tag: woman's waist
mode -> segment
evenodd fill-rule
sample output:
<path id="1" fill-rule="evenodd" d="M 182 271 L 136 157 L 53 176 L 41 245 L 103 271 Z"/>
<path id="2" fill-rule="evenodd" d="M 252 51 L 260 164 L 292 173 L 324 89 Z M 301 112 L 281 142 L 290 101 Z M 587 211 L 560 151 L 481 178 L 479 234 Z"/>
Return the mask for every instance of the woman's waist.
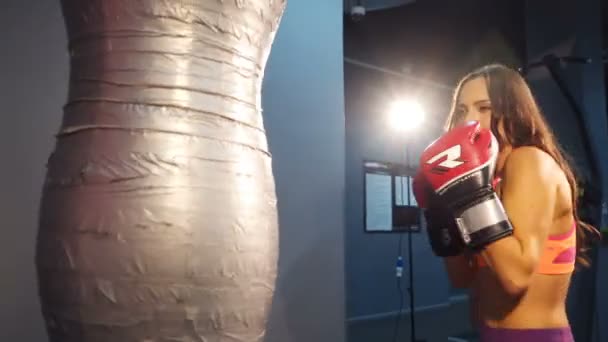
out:
<path id="1" fill-rule="evenodd" d="M 523 298 L 518 301 L 508 300 L 499 296 L 495 298 L 487 297 L 477 298 L 476 305 L 472 305 L 472 309 L 476 311 L 475 324 L 483 337 L 481 341 L 488 342 L 516 341 L 521 342 L 543 341 L 548 342 L 572 342 L 569 323 L 564 302 L 559 303 L 536 301 L 529 298 Z"/>
<path id="2" fill-rule="evenodd" d="M 545 317 L 552 322 L 559 321 L 561 322 L 567 319 L 566 310 L 566 298 L 568 293 L 569 277 L 563 276 L 546 276 L 538 275 L 533 278 L 525 293 L 521 297 L 515 298 L 504 291 L 495 277 L 491 272 L 479 272 L 478 277 L 472 289 L 472 296 L 475 297 L 480 310 L 484 317 L 504 317 L 504 319 L 518 319 L 526 320 L 532 317 L 534 322 L 539 317 Z"/>
<path id="3" fill-rule="evenodd" d="M 496 306 L 491 307 L 481 304 L 477 312 L 477 318 L 482 325 L 493 328 L 514 329 L 551 329 L 569 327 L 569 322 L 564 304 L 551 307 L 544 305 L 530 305 L 520 304 L 514 307 L 508 307 L 506 306 L 501 308 Z"/>
<path id="4" fill-rule="evenodd" d="M 571 329 L 568 325 L 564 326 L 544 328 L 539 328 L 535 327 L 531 328 L 523 327 L 513 328 L 493 327 L 483 324 L 479 328 L 480 340 L 484 342 L 510 342 L 514 341 L 523 342 L 535 342 L 539 341 L 548 342 L 574 342 L 574 340 Z"/>
<path id="5" fill-rule="evenodd" d="M 551 294 L 540 291 L 541 293 L 535 288 L 531 288 L 521 297 L 516 299 L 498 291 L 491 291 L 487 288 L 474 294 L 477 314 L 478 318 L 493 327 L 516 328 L 546 328 L 563 327 L 568 325 L 568 320 L 566 311 L 565 294 L 559 294 L 556 288 Z"/>

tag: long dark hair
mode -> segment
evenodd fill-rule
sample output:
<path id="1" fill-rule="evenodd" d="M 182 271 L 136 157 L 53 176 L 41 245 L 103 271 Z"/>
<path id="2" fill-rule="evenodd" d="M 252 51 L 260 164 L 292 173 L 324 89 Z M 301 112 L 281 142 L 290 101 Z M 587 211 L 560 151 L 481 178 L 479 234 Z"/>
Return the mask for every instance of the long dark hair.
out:
<path id="1" fill-rule="evenodd" d="M 500 64 L 490 64 L 475 70 L 462 78 L 455 90 L 452 106 L 445 128 L 449 131 L 457 122 L 456 105 L 463 85 L 468 81 L 482 77 L 486 82 L 492 108 L 491 129 L 498 141 L 500 146 L 510 145 L 514 148 L 525 146 L 534 146 L 549 154 L 554 159 L 564 172 L 571 187 L 573 216 L 577 224 L 577 262 L 584 266 L 589 266 L 590 262 L 586 254 L 589 242 L 592 237 L 598 238 L 602 236 L 596 228 L 580 220 L 577 209 L 579 192 L 577 180 L 569 161 L 557 142 L 553 133 L 545 119 L 525 79 L 515 70 Z M 498 126 L 502 121 L 503 130 L 499 131 Z"/>

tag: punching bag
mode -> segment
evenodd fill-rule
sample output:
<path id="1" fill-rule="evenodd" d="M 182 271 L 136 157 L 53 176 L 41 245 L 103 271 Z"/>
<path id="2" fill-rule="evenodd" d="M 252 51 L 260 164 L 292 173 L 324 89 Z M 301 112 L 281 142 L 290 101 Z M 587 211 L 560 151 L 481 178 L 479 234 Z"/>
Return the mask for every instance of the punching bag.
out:
<path id="1" fill-rule="evenodd" d="M 277 274 L 278 232 L 275 186 L 261 111 L 261 86 L 267 58 L 286 3 L 282 0 L 65 0 L 61 2 L 69 40 L 70 72 L 69 94 L 54 149 L 49 158 L 40 209 L 36 251 L 36 262 L 42 311 L 51 342 L 176 342 L 263 341 Z"/>

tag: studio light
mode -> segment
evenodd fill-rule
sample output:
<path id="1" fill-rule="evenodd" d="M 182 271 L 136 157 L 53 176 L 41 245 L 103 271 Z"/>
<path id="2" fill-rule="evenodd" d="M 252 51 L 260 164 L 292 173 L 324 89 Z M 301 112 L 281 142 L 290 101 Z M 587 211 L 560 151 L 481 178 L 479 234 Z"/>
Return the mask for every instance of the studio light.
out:
<path id="1" fill-rule="evenodd" d="M 389 124 L 395 129 L 399 131 L 412 131 L 419 127 L 424 121 L 425 113 L 422 107 L 418 102 L 411 100 L 399 100 L 392 103 L 390 106 L 388 114 Z"/>

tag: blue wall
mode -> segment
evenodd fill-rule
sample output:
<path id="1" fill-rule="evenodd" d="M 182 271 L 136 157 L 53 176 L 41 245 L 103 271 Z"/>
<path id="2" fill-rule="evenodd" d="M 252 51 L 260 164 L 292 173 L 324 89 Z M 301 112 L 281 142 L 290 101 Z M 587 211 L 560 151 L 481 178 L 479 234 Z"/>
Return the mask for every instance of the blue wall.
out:
<path id="1" fill-rule="evenodd" d="M 439 134 L 440 124 L 447 109 L 446 105 L 433 105 L 435 98 L 451 96 L 449 91 L 413 86 L 404 80 L 390 79 L 385 75 L 346 64 L 346 78 L 345 87 L 347 95 L 346 110 L 346 239 L 347 317 L 352 321 L 371 319 L 378 315 L 395 314 L 399 309 L 399 293 L 396 288 L 395 265 L 399 243 L 399 234 L 364 233 L 363 161 L 368 160 L 405 164 L 406 160 L 405 144 L 409 144 L 409 161 L 412 166 L 416 165 L 421 150 Z M 446 303 L 448 299 L 449 285 L 441 260 L 432 254 L 425 231 L 413 234 L 415 306 L 420 307 Z M 387 111 L 392 100 L 402 96 L 417 98 L 429 112 L 423 127 L 410 133 L 398 133 L 392 130 L 387 121 Z M 403 287 L 405 296 L 404 311 L 409 311 L 407 256 L 407 234 L 403 235 L 402 253 L 406 266 L 403 279 Z"/>
<path id="2" fill-rule="evenodd" d="M 277 290 L 266 341 L 288 342 L 293 341 L 344 342 L 344 129 L 341 0 L 290 0 L 269 59 L 263 89 L 264 120 L 272 153 L 280 219 L 281 246 Z M 0 341 L 40 342 L 47 341 L 39 306 L 34 265 L 34 250 L 37 225 L 37 211 L 46 163 L 60 122 L 68 88 L 68 64 L 67 43 L 59 1 L 9 0 L 3 2 L 0 11 L 0 41 L 10 43 L 1 47 L 0 59 L 0 101 L 2 108 L 0 119 L 0 148 L 2 159 L 0 170 L 0 201 L 2 237 L 0 241 L 0 272 L 3 276 L 0 286 Z"/>
<path id="3" fill-rule="evenodd" d="M 346 118 L 346 175 L 347 187 L 346 244 L 347 316 L 351 326 L 368 320 L 389 319 L 399 308 L 399 293 L 396 288 L 394 269 L 399 240 L 399 234 L 364 234 L 362 164 L 364 160 L 373 160 L 403 163 L 406 141 L 411 145 L 410 162 L 415 166 L 421 150 L 437 136 L 449 110 L 454 83 L 473 67 L 490 62 L 513 64 L 523 55 L 523 1 L 504 1 L 490 4 L 483 1 L 471 0 L 458 2 L 421 1 L 405 7 L 369 13 L 361 22 L 346 21 L 345 53 L 348 57 L 395 70 L 409 66 L 412 74 L 424 79 L 444 82 L 444 87 L 437 87 L 406 77 L 399 78 L 389 74 L 362 68 L 347 62 L 345 70 Z M 442 260 L 432 254 L 425 230 L 413 236 L 415 305 L 421 316 L 417 323 L 421 330 L 425 324 L 422 311 L 446 311 L 451 294 L 465 294 L 467 290 L 454 290 L 449 284 Z M 424 126 L 414 132 L 398 136 L 385 124 L 386 112 L 391 100 L 403 96 L 413 97 L 421 101 L 428 112 L 428 117 Z M 404 238 L 402 251 L 407 265 L 407 237 Z M 405 290 L 404 312 L 409 312 L 409 298 Z M 407 288 L 407 269 L 403 280 Z"/>
<path id="4" fill-rule="evenodd" d="M 359 333 L 364 321 L 391 320 L 399 308 L 399 294 L 397 290 L 394 269 L 399 240 L 398 234 L 364 234 L 364 206 L 362 164 L 365 159 L 403 163 L 406 141 L 410 141 L 411 147 L 410 161 L 415 165 L 420 151 L 440 133 L 440 127 L 448 113 L 455 82 L 473 67 L 490 62 L 502 62 L 513 66 L 524 54 L 523 1 L 503 1 L 490 3 L 480 0 L 469 0 L 456 2 L 419 1 L 405 7 L 371 12 L 360 22 L 352 22 L 347 15 L 345 38 L 345 53 L 347 57 L 398 71 L 402 70 L 423 79 L 443 82 L 444 87 L 437 87 L 406 77 L 395 77 L 390 74 L 362 68 L 347 61 L 345 69 L 346 117 L 346 176 L 347 186 L 346 245 L 347 313 L 350 334 Z M 414 235 L 414 250 L 415 305 L 420 314 L 417 323 L 419 337 L 431 337 L 422 331 L 426 325 L 423 312 L 447 312 L 451 303 L 448 299 L 455 294 L 466 294 L 466 290 L 455 290 L 449 284 L 442 260 L 433 256 L 424 230 Z M 391 100 L 402 96 L 410 96 L 422 102 L 429 116 L 424 126 L 407 136 L 397 137 L 385 123 L 386 112 Z M 407 237 L 404 238 L 402 251 L 407 265 Z M 409 299 L 405 290 L 404 313 L 409 311 Z M 408 281 L 406 269 L 403 280 L 405 289 Z M 408 327 L 407 316 L 404 328 Z M 444 326 L 442 330 L 451 330 Z"/>
<path id="5" fill-rule="evenodd" d="M 280 342 L 299 341 L 339 342 L 344 340 L 344 151 L 344 102 L 342 54 L 342 0 L 288 0 L 288 4 L 268 62 L 263 91 L 264 118 L 271 150 L 277 191 L 281 233 L 280 244 L 280 269 L 268 340 Z"/>

